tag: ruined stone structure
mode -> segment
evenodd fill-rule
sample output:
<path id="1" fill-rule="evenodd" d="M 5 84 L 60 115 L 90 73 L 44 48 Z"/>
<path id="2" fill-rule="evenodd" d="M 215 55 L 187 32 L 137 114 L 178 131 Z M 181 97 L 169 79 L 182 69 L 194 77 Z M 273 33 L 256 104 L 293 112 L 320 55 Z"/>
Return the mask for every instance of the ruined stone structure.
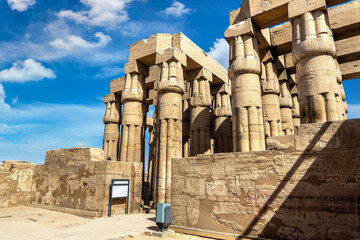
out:
<path id="1" fill-rule="evenodd" d="M 119 143 L 117 147 L 118 151 L 111 152 L 104 147 L 106 160 L 125 162 L 133 162 L 144 163 L 144 138 L 145 128 L 151 126 L 151 138 L 149 150 L 149 179 L 152 190 L 152 199 L 156 202 L 171 202 L 171 159 L 217 152 L 232 152 L 231 121 L 231 111 L 230 102 L 231 88 L 228 77 L 227 70 L 205 53 L 182 33 L 173 35 L 167 34 L 157 34 L 147 39 L 134 43 L 131 47 L 129 53 L 129 63 L 125 64 L 125 77 L 111 81 L 111 94 L 105 97 L 105 102 L 108 107 L 110 99 L 117 99 L 116 106 L 122 105 L 121 118 L 122 116 L 121 134 L 118 134 Z M 146 113 L 151 105 L 155 108 L 152 127 L 150 123 L 146 124 Z M 107 110 L 104 119 L 105 126 L 104 145 L 108 136 L 110 121 L 106 121 L 109 110 Z M 111 157 L 117 154 L 118 158 Z"/>
<path id="2" fill-rule="evenodd" d="M 33 203 L 91 211 L 103 216 L 108 213 L 109 187 L 112 179 L 130 179 L 130 213 L 139 213 L 144 200 L 156 203 L 171 203 L 173 228 L 190 233 L 203 234 L 204 230 L 208 231 L 225 232 L 224 239 L 234 239 L 249 236 L 283 239 L 352 239 L 360 237 L 359 213 L 360 171 L 359 120 L 346 120 L 348 109 L 342 81 L 360 77 L 360 0 L 347 1 L 341 0 L 244 0 L 240 9 L 230 12 L 230 26 L 225 32 L 225 38 L 230 45 L 228 70 L 211 58 L 183 34 L 157 34 L 131 45 L 128 62 L 124 68 L 125 76 L 111 81 L 109 95 L 105 96 L 104 134 L 103 149 L 66 149 L 47 151 L 45 165 L 36 166 L 29 163 L 4 162 L 0 167 L 1 207 Z M 114 206 L 113 214 L 124 213 L 125 202 L 119 199 Z M 145 132 L 149 132 L 148 163 L 145 167 Z M 152 109 L 152 117 L 147 116 Z"/>

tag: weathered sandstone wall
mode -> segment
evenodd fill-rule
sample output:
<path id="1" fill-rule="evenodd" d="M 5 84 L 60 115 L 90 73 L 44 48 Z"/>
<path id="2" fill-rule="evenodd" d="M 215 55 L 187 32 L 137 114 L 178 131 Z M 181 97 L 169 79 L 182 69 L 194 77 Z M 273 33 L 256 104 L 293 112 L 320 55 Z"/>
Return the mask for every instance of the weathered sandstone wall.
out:
<path id="1" fill-rule="evenodd" d="M 267 139 L 267 145 L 274 150 L 246 153 L 237 153 L 206 155 L 172 160 L 172 224 L 179 226 L 230 233 L 280 239 L 354 239 L 360 237 L 360 120 L 348 120 L 342 121 L 301 125 L 295 129 L 295 139 L 290 136 L 281 136 Z"/>
<path id="2" fill-rule="evenodd" d="M 109 197 L 109 190 L 112 179 L 131 179 L 129 207 L 129 212 L 136 212 L 140 211 L 141 192 L 133 192 L 134 185 L 141 185 L 142 167 L 142 163 L 124 163 L 120 162 L 104 161 L 104 154 L 101 149 L 89 148 L 74 148 L 70 149 L 51 150 L 47 152 L 44 165 L 38 167 L 34 177 L 35 184 L 32 199 L 32 203 L 84 210 L 94 211 L 103 216 L 108 215 Z M 125 199 L 113 201 L 112 214 L 124 213 L 125 209 Z"/>
<path id="3" fill-rule="evenodd" d="M 0 165 L 0 208 L 5 207 L 23 205 L 30 204 L 32 188 L 33 179 L 32 177 L 37 165 L 29 162 L 21 161 L 4 161 L 2 165 Z"/>

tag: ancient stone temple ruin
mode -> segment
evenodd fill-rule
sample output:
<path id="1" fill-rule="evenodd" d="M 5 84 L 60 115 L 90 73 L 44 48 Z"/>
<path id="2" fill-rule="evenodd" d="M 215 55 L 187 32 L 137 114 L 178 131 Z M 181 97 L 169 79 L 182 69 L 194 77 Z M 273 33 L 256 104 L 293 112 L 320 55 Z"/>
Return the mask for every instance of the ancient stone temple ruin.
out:
<path id="1" fill-rule="evenodd" d="M 130 179 L 130 213 L 138 213 L 145 204 L 154 209 L 157 203 L 171 203 L 172 215 L 172 227 L 176 231 L 225 239 L 235 239 L 245 236 L 285 239 L 354 239 L 360 237 L 360 120 L 347 120 L 348 109 L 342 80 L 360 78 L 360 0 L 347 1 L 337 0 L 244 0 L 240 8 L 230 13 L 230 25 L 225 32 L 225 38 L 229 45 L 229 69 L 225 69 L 183 34 L 156 34 L 131 45 L 128 62 L 124 66 L 125 75 L 110 82 L 110 95 L 105 96 L 104 136 L 103 149 L 81 149 L 52 150 L 47 153 L 45 165 L 38 166 L 7 162 L 0 169 L 6 186 L 16 186 L 25 178 L 31 182 L 26 188 L 18 188 L 17 192 L 10 189 L 0 197 L 6 200 L 6 205 L 33 203 L 91 211 L 103 216 L 108 215 L 109 187 L 112 179 Z M 114 203 L 114 214 L 124 213 L 125 201 L 119 200 Z M 145 162 L 146 150 L 149 158 Z M 19 175 L 16 181 L 14 171 Z M 145 141 L 148 130 L 149 140 Z"/>

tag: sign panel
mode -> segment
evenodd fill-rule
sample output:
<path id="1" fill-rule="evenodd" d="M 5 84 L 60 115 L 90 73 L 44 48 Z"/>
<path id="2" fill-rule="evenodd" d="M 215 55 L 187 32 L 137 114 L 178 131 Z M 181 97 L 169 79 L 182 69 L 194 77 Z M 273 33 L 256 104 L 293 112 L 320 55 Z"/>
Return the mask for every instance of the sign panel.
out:
<path id="1" fill-rule="evenodd" d="M 115 199 L 125 198 L 126 200 L 126 214 L 128 214 L 129 194 L 129 190 L 130 180 L 128 179 L 112 179 L 110 188 L 109 201 L 109 216 L 111 216 L 112 200 Z"/>
<path id="2" fill-rule="evenodd" d="M 128 194 L 129 186 L 127 185 L 112 185 L 112 198 L 128 198 Z"/>

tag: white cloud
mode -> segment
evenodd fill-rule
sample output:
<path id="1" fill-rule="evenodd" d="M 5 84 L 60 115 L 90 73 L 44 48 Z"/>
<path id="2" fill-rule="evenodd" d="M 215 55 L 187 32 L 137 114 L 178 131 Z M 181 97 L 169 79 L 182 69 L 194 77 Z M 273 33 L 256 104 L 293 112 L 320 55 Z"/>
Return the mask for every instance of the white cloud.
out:
<path id="1" fill-rule="evenodd" d="M 2 84 L 0 84 L 0 114 L 3 114 L 11 112 L 11 108 L 10 105 L 5 102 L 5 98 L 6 98 L 5 92 Z"/>
<path id="2" fill-rule="evenodd" d="M 192 10 L 190 8 L 186 8 L 184 4 L 175 0 L 174 0 L 170 7 L 169 7 L 162 11 L 161 12 L 167 15 L 171 15 L 177 17 L 181 17 L 186 14 L 190 13 Z"/>
<path id="3" fill-rule="evenodd" d="M 78 36 L 72 35 L 70 35 L 63 39 L 59 38 L 56 39 L 51 42 L 50 45 L 57 49 L 63 49 L 68 51 L 72 50 L 76 48 L 85 48 L 89 49 L 93 48 L 106 47 L 110 41 L 112 41 L 111 37 L 107 35 L 105 35 L 101 32 L 96 32 L 95 37 L 99 39 L 99 41 L 94 43 L 90 42 L 89 42 Z"/>
<path id="4" fill-rule="evenodd" d="M 25 11 L 30 7 L 34 5 L 37 2 L 34 0 L 7 0 L 7 1 L 9 5 L 12 10 L 16 10 L 20 12 Z"/>
<path id="5" fill-rule="evenodd" d="M 208 54 L 226 68 L 228 68 L 229 60 L 229 46 L 225 39 L 223 38 L 219 38 L 221 39 L 216 39 L 216 42 L 214 42 L 214 46 L 210 48 L 210 50 L 208 53 Z"/>
<path id="6" fill-rule="evenodd" d="M 0 134 L 14 134 L 17 132 L 13 129 L 7 124 L 0 123 Z"/>
<path id="7" fill-rule="evenodd" d="M 80 0 L 81 3 L 86 6 L 90 10 L 75 12 L 71 10 L 64 10 L 59 12 L 58 16 L 62 18 L 67 18 L 73 20 L 78 23 L 82 24 L 86 24 L 92 26 L 97 26 L 106 27 L 111 29 L 116 27 L 120 24 L 129 20 L 128 13 L 125 9 L 126 9 L 128 3 L 132 2 L 134 0 Z"/>
<path id="8" fill-rule="evenodd" d="M 20 82 L 35 81 L 39 81 L 44 79 L 47 78 L 51 79 L 56 78 L 56 76 L 52 70 L 50 69 L 45 68 L 42 64 L 32 59 L 28 59 L 23 62 L 18 62 L 14 63 L 12 67 L 9 69 L 2 70 L 0 73 L 0 82 Z"/>

